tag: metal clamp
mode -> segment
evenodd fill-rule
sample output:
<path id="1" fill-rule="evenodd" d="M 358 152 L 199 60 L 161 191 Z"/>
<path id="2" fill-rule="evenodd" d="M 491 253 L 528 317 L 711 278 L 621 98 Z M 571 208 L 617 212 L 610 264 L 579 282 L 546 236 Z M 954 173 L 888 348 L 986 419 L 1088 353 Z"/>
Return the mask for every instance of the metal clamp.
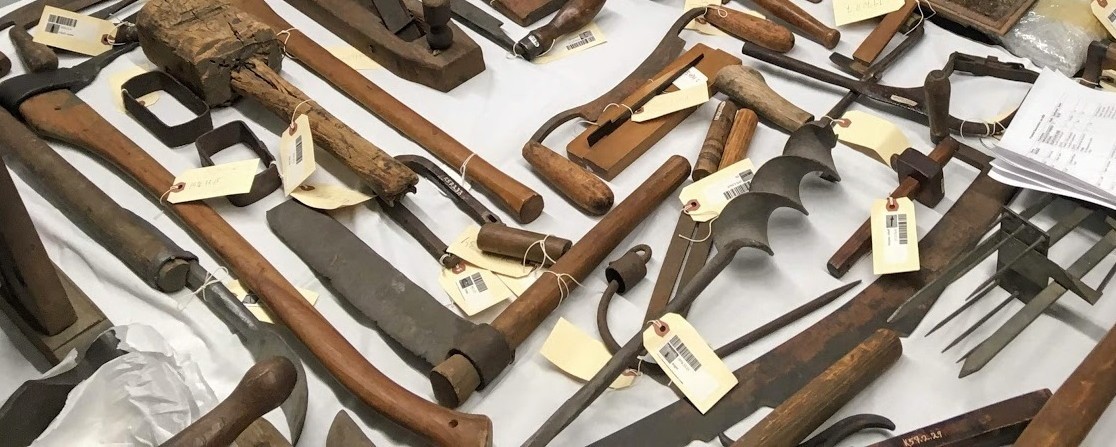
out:
<path id="1" fill-rule="evenodd" d="M 153 71 L 135 76 L 122 84 L 121 92 L 124 109 L 168 147 L 177 147 L 192 143 L 203 134 L 213 129 L 209 106 L 185 86 L 166 73 L 159 71 Z M 163 91 L 172 96 L 190 111 L 197 115 L 195 118 L 175 126 L 168 125 L 157 117 L 138 98 L 157 91 Z"/>
<path id="2" fill-rule="evenodd" d="M 250 191 L 246 193 L 227 196 L 228 200 L 234 205 L 240 207 L 246 207 L 258 201 L 278 189 L 282 183 L 274 157 L 243 121 L 234 121 L 212 130 L 197 137 L 196 146 L 199 157 L 203 166 L 214 166 L 212 156 L 238 143 L 242 143 L 256 154 L 266 166 L 264 170 L 256 175 Z"/>

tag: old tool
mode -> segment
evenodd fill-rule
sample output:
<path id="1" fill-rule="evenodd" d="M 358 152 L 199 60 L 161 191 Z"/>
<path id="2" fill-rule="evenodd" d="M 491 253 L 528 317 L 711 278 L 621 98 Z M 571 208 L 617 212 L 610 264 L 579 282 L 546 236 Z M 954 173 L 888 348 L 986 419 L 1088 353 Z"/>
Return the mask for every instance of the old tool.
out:
<path id="1" fill-rule="evenodd" d="M 746 158 L 747 153 L 758 126 L 759 116 L 752 110 L 748 108 L 738 110 L 735 117 L 726 142 L 725 149 L 722 154 L 721 165 L 722 168 L 729 166 Z"/>
<path id="2" fill-rule="evenodd" d="M 563 300 L 567 299 L 572 292 L 615 247 L 674 190 L 678 187 L 689 173 L 689 164 L 684 157 L 672 156 L 626 199 L 588 231 L 549 271 L 551 276 L 538 279 L 513 302 L 490 324 L 482 324 L 457 339 L 448 358 L 436 366 L 430 376 L 435 395 L 440 402 L 452 406 L 459 406 L 477 389 L 490 384 L 513 360 L 515 350 Z"/>
<path id="3" fill-rule="evenodd" d="M 787 132 L 793 132 L 804 124 L 813 120 L 813 115 L 803 110 L 770 88 L 761 74 L 750 67 L 735 65 L 723 68 L 715 77 L 713 84 L 715 90 L 722 93 L 742 107 L 748 108 L 760 116 Z"/>
<path id="4" fill-rule="evenodd" d="M 814 436 L 800 443 L 797 447 L 837 447 L 841 441 L 859 432 L 869 430 L 892 430 L 896 427 L 893 422 L 885 417 L 871 414 L 860 414 L 844 418 L 834 423 Z M 734 444 L 733 440 L 722 433 L 718 437 L 722 447 L 729 447 Z"/>
<path id="5" fill-rule="evenodd" d="M 610 209 L 614 200 L 612 192 L 604 182 L 581 167 L 556 154 L 543 144 L 547 136 L 564 123 L 579 118 L 595 124 L 608 109 L 614 108 L 630 95 L 642 87 L 680 54 L 686 43 L 679 35 L 686 25 L 701 15 L 711 24 L 740 39 L 754 39 L 778 50 L 787 51 L 793 44 L 793 37 L 788 30 L 771 22 L 757 19 L 741 12 L 720 8 L 695 8 L 684 13 L 668 30 L 658 45 L 642 63 L 613 89 L 594 100 L 557 114 L 545 122 L 532 136 L 524 146 L 522 152 L 524 157 L 549 184 L 581 210 L 591 215 L 602 215 Z"/>
<path id="6" fill-rule="evenodd" d="M 392 419 L 441 445 L 484 445 L 490 440 L 491 426 L 489 418 L 446 410 L 423 399 L 396 384 L 374 367 L 350 344 L 241 236 L 211 208 L 204 201 L 165 206 L 182 222 L 246 285 L 309 349 L 338 380 L 364 402 Z M 73 93 L 88 85 L 105 64 L 136 47 L 132 44 L 117 46 L 103 54 L 70 68 L 48 73 L 16 77 L 0 84 L 0 103 L 10 111 L 19 113 L 28 124 L 40 133 L 94 153 L 123 172 L 143 188 L 150 198 L 156 199 L 164 194 L 173 182 L 173 177 L 142 149 L 116 129 Z"/>
<path id="7" fill-rule="evenodd" d="M 1095 41 L 1090 44 L 1087 50 L 1085 62 L 1082 69 L 1081 82 L 1088 86 L 1095 87 L 1100 85 L 1102 74 L 1105 70 L 1116 68 L 1116 43 L 1105 41 Z"/>
<path id="8" fill-rule="evenodd" d="M 935 16 L 975 30 L 984 34 L 995 42 L 1000 40 L 1038 0 L 1010 0 L 991 2 L 976 0 L 927 0 L 928 7 L 933 9 Z"/>
<path id="9" fill-rule="evenodd" d="M 44 6 L 52 6 L 71 11 L 77 11 L 91 6 L 105 0 L 36 0 L 19 7 L 0 18 L 0 31 L 10 27 L 14 29 L 10 33 L 17 52 L 29 50 L 29 53 L 47 53 L 54 55 L 53 51 L 48 47 L 33 42 L 26 28 L 35 26 L 41 17 Z M 0 76 L 5 76 L 11 71 L 11 61 L 7 56 L 0 53 Z M 54 56 L 54 67 L 57 68 L 57 56 Z M 46 64 L 51 64 L 48 60 Z"/>
<path id="10" fill-rule="evenodd" d="M 907 28 L 904 34 L 912 33 L 913 28 L 921 26 L 924 20 L 920 14 L 914 14 L 919 5 L 917 0 L 905 0 L 902 7 L 884 16 L 873 30 L 862 42 L 854 52 L 851 58 L 837 52 L 831 53 L 830 60 L 845 72 L 860 78 L 865 72 L 882 53 L 897 33 L 901 32 L 903 28 Z"/>
<path id="11" fill-rule="evenodd" d="M 251 424 L 282 403 L 295 387 L 297 376 L 296 369 L 289 359 L 282 357 L 271 357 L 257 363 L 248 370 L 231 394 L 207 413 L 170 439 L 163 443 L 161 447 L 223 447 L 233 444 L 237 439 Z"/>
<path id="12" fill-rule="evenodd" d="M 385 28 L 391 33 L 406 41 L 415 40 L 423 35 L 411 12 L 401 0 L 371 0 L 370 9 L 380 20 Z"/>
<path id="13" fill-rule="evenodd" d="M 151 287 L 166 293 L 173 293 L 188 287 L 242 340 L 256 361 L 272 356 L 282 356 L 293 360 L 299 357 L 272 326 L 259 322 L 222 282 L 212 281 L 213 275 L 198 264 L 197 257 L 181 248 L 155 227 L 118 204 L 15 118 L 4 110 L 0 116 L 0 154 L 17 162 L 33 175 L 33 181 L 55 206 L 63 212 L 89 236 L 111 252 Z M 307 401 L 305 374 L 301 363 L 296 363 L 298 378 L 295 389 L 282 407 L 290 428 L 292 441 L 298 442 L 304 424 Z"/>
<path id="14" fill-rule="evenodd" d="M 286 30 L 284 37 L 284 49 L 298 61 L 407 138 L 415 142 L 441 161 L 455 170 L 460 171 L 499 206 L 509 213 L 520 223 L 529 223 L 541 215 L 544 204 L 541 196 L 517 180 L 492 165 L 426 119 L 340 60 L 284 20 L 262 0 L 235 0 L 234 4 L 276 30 Z M 462 0 L 455 0 L 452 5 L 467 3 Z"/>
<path id="15" fill-rule="evenodd" d="M 87 2 L 83 0 L 75 2 L 55 1 L 45 3 L 35 2 L 28 5 L 29 9 L 25 12 L 18 10 L 10 15 L 13 22 L 9 35 L 18 56 L 21 61 L 28 71 L 33 73 L 57 69 L 59 61 L 57 56 L 53 49 L 41 43 L 35 42 L 28 30 L 36 26 L 46 4 L 58 3 L 55 7 L 71 11 L 77 11 L 104 1 Z M 119 0 L 108 7 L 87 15 L 94 18 L 107 19 L 124 8 L 133 4 L 139 0 Z M 31 21 L 15 21 L 29 16 L 33 10 L 34 15 Z M 8 22 L 0 18 L 0 24 Z"/>
<path id="16" fill-rule="evenodd" d="M 527 27 L 537 21 L 556 11 L 566 3 L 562 0 L 495 0 L 489 3 L 495 10 L 504 15 L 520 26 Z"/>
<path id="17" fill-rule="evenodd" d="M 712 119 L 695 164 L 692 174 L 692 178 L 695 182 L 715 172 L 719 169 L 727 138 L 733 123 L 738 107 L 733 101 L 721 101 Z"/>
<path id="18" fill-rule="evenodd" d="M 202 166 L 214 166 L 213 156 L 224 150 L 239 144 L 247 148 L 257 156 L 264 168 L 255 175 L 251 188 L 248 192 L 226 196 L 230 203 L 238 207 L 245 207 L 253 204 L 281 188 L 282 182 L 277 163 L 274 157 L 252 131 L 243 121 L 238 120 L 230 122 L 199 136 L 194 143 Z"/>
<path id="19" fill-rule="evenodd" d="M 120 93 L 124 109 L 140 124 L 164 144 L 172 148 L 194 143 L 200 137 L 213 129 L 210 107 L 188 88 L 163 71 L 150 71 L 133 77 L 122 83 Z M 145 95 L 161 91 L 165 92 L 195 116 L 191 118 L 173 125 L 167 123 L 154 114 L 140 99 Z"/>
<path id="20" fill-rule="evenodd" d="M 393 10 L 399 11 L 400 16 L 389 22 L 414 25 L 413 16 L 425 2 L 413 0 L 378 0 L 371 2 L 356 0 L 287 0 L 288 3 L 310 18 L 326 27 L 345 41 L 401 78 L 445 92 L 449 91 L 485 70 L 485 65 L 480 47 L 453 23 L 448 23 L 450 3 L 439 2 L 436 17 L 441 20 L 436 22 L 424 17 L 425 24 L 437 24 L 443 36 L 441 42 L 435 37 L 435 46 L 431 45 L 430 39 L 417 39 L 423 34 L 395 34 L 381 7 L 379 16 L 376 10 L 383 3 L 393 4 Z M 452 38 L 452 42 L 447 46 L 446 37 Z M 419 33 L 430 31 L 414 29 Z"/>
<path id="21" fill-rule="evenodd" d="M 315 145 L 336 156 L 359 176 L 383 200 L 396 201 L 418 181 L 415 174 L 326 111 L 278 74 L 282 58 L 281 41 L 268 26 L 232 6 L 225 0 L 215 3 L 200 0 L 180 1 L 157 0 L 147 3 L 138 15 L 137 24 L 141 44 L 150 61 L 189 87 L 210 106 L 225 105 L 242 96 L 254 99 L 284 119 L 293 120 L 301 112 L 309 118 Z"/>
<path id="22" fill-rule="evenodd" d="M 1013 444 L 1020 434 L 1051 395 L 1050 391 L 1044 389 L 1021 395 L 980 408 L 946 420 L 872 444 L 868 447 L 997 447 Z"/>
<path id="23" fill-rule="evenodd" d="M 742 248 L 757 249 L 771 255 L 775 254 L 768 243 L 767 231 L 768 219 L 779 208 L 790 208 L 806 214 L 800 195 L 799 189 L 803 178 L 812 173 L 820 173 L 823 177 L 837 182 L 840 178 L 832 161 L 831 147 L 787 145 L 783 154 L 770 160 L 756 170 L 750 190 L 730 201 L 720 214 L 715 225 L 711 225 L 712 237 L 717 252 L 689 282 L 685 283 L 675 297 L 653 319 L 669 313 L 677 313 L 690 307 L 701 293 L 731 262 Z M 637 334 L 621 347 L 593 378 L 558 409 L 528 440 L 524 445 L 543 446 L 550 442 L 604 391 L 617 376 L 634 361 L 643 349 L 642 337 Z"/>
<path id="24" fill-rule="evenodd" d="M 796 28 L 804 34 L 829 49 L 835 48 L 841 37 L 840 31 L 827 26 L 789 0 L 756 0 L 754 3 L 774 16 Z"/>
<path id="25" fill-rule="evenodd" d="M 570 240 L 547 234 L 543 234 L 515 228 L 499 223 L 490 223 L 481 226 L 476 241 L 478 249 L 490 254 L 495 254 L 541 265 L 545 267 L 549 267 L 568 252 L 574 243 Z"/>
<path id="26" fill-rule="evenodd" d="M 371 440 L 363 432 L 360 428 L 346 411 L 341 410 L 336 415 L 327 435 L 326 442 L 326 447 L 375 447 Z"/>
<path id="27" fill-rule="evenodd" d="M 569 0 L 560 7 L 550 22 L 529 32 L 527 36 L 519 40 L 512 49 L 512 53 L 530 61 L 543 54 L 550 51 L 558 38 L 581 28 L 591 22 L 604 6 L 606 0 Z"/>
<path id="28" fill-rule="evenodd" d="M 976 243 L 985 225 L 995 219 L 997 208 L 1014 196 L 1015 189 L 997 182 L 986 175 L 988 158 L 971 148 L 962 147 L 961 151 L 972 152 L 961 158 L 982 161 L 982 173 L 921 242 L 922 271 L 881 277 L 838 310 L 776 348 L 735 371 L 740 383 L 704 416 L 687 401 L 678 401 L 599 441 L 595 445 L 635 445 L 686 446 L 694 440 L 712 441 L 716 436 L 761 407 L 776 407 L 878 329 L 887 327 L 886 316 L 914 291 L 937 276 L 955 255 Z M 891 326 L 896 332 L 907 333 L 925 314 L 925 309 Z"/>
<path id="29" fill-rule="evenodd" d="M 489 40 L 509 53 L 513 52 L 515 41 L 502 30 L 503 22 L 466 0 L 451 0 L 450 9 L 455 20 Z"/>

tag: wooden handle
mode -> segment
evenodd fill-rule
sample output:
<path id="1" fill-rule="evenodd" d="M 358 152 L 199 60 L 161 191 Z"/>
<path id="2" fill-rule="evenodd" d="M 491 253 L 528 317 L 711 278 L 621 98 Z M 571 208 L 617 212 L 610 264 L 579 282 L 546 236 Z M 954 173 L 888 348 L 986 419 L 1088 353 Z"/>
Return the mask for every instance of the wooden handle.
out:
<path id="1" fill-rule="evenodd" d="M 753 111 L 744 107 L 738 111 L 736 115 L 726 143 L 725 149 L 718 169 L 723 169 L 746 158 L 750 145 L 752 139 L 758 127 L 758 115 Z"/>
<path id="2" fill-rule="evenodd" d="M 866 66 L 871 65 L 887 46 L 895 35 L 913 13 L 918 5 L 917 0 L 906 0 L 901 8 L 884 16 L 879 23 L 854 52 L 853 59 L 862 63 Z"/>
<path id="3" fill-rule="evenodd" d="M 453 446 L 487 446 L 491 441 L 491 422 L 487 417 L 448 410 L 423 399 L 397 384 L 369 363 L 362 353 L 354 347 L 253 247 L 214 210 L 202 201 L 174 205 L 162 204 L 171 212 L 218 258 L 280 319 L 342 384 L 365 403 L 391 419 L 440 445 Z M 169 189 L 175 178 L 147 153 L 115 128 L 87 104 L 67 89 L 37 95 L 20 105 L 20 112 L 27 123 L 39 133 L 87 150 L 120 169 L 147 192 L 150 198 L 157 200 Z"/>
<path id="4" fill-rule="evenodd" d="M 297 378 L 297 372 L 290 360 L 284 357 L 271 357 L 258 363 L 248 370 L 241 381 L 228 397 L 206 414 L 163 444 L 162 447 L 225 447 L 233 443 L 252 423 L 283 403 L 294 388 Z"/>
<path id="5" fill-rule="evenodd" d="M 9 35 L 18 56 L 29 72 L 36 73 L 57 69 L 59 64 L 59 60 L 57 56 L 51 48 L 43 44 L 33 41 L 33 37 L 29 33 L 26 28 L 17 23 L 10 28 Z"/>
<path id="6" fill-rule="evenodd" d="M 422 0 L 423 18 L 428 27 L 426 38 L 431 50 L 439 51 L 450 47 L 453 42 L 453 34 L 452 30 L 448 25 L 451 15 L 450 5 L 448 0 Z"/>
<path id="7" fill-rule="evenodd" d="M 827 49 L 834 49 L 839 41 L 841 36 L 838 30 L 828 27 L 813 16 L 796 5 L 789 0 L 755 0 L 756 4 L 780 19 L 799 29 L 807 36 L 823 45 Z"/>
<path id="8" fill-rule="evenodd" d="M 897 333 L 882 328 L 851 351 L 781 404 L 736 442 L 732 447 L 795 447 L 854 397 L 892 366 L 902 356 L 902 346 Z"/>
<path id="9" fill-rule="evenodd" d="M 605 0 L 569 0 L 558 11 L 549 23 L 533 30 L 525 37 L 515 44 L 516 53 L 528 60 L 532 60 L 550 50 L 559 37 L 577 30 L 591 22 L 605 4 Z"/>
<path id="10" fill-rule="evenodd" d="M 477 247 L 482 251 L 512 258 L 522 261 L 524 260 L 550 267 L 556 260 L 561 258 L 572 247 L 573 241 L 555 236 L 538 233 L 511 227 L 498 223 L 492 223 L 482 226 L 476 240 Z"/>
<path id="11" fill-rule="evenodd" d="M 291 447 L 291 443 L 269 422 L 263 418 L 259 418 L 247 427 L 235 441 L 236 447 Z"/>
<path id="12" fill-rule="evenodd" d="M 11 61 L 5 53 L 0 52 L 0 77 L 3 77 L 10 73 L 11 69 Z"/>
<path id="13" fill-rule="evenodd" d="M 733 101 L 723 101 L 719 105 L 711 122 L 692 173 L 692 180 L 697 181 L 717 171 L 720 166 L 727 139 L 738 109 Z"/>
<path id="14" fill-rule="evenodd" d="M 1089 45 L 1082 71 L 1082 84 L 1093 87 L 1098 87 L 1103 70 L 1116 67 L 1116 43 L 1112 43 L 1104 41 L 1094 41 Z"/>
<path id="15" fill-rule="evenodd" d="M 285 48 L 299 63 L 303 64 L 405 137 L 413 141 L 439 160 L 459 172 L 464 165 L 466 177 L 520 223 L 530 223 L 540 216 L 544 207 L 544 200 L 539 194 L 491 164 L 438 127 L 323 48 L 281 17 L 262 0 L 233 0 L 234 4 L 276 30 L 288 30 Z"/>
<path id="16" fill-rule="evenodd" d="M 926 75 L 924 87 L 926 98 L 926 108 L 932 143 L 938 143 L 950 137 L 950 119 L 951 85 L 948 75 L 943 70 L 933 70 Z"/>
<path id="17" fill-rule="evenodd" d="M 590 215 L 598 216 L 603 215 L 611 209 L 614 202 L 614 195 L 606 183 L 594 174 L 538 143 L 532 141 L 525 145 L 522 152 L 523 156 L 539 175 L 543 177 L 553 188 L 581 210 Z"/>
<path id="18" fill-rule="evenodd" d="M 741 107 L 751 109 L 762 117 L 788 132 L 792 132 L 813 119 L 812 115 L 798 107 L 781 96 L 770 88 L 761 74 L 752 68 L 738 65 L 723 68 L 716 76 L 714 82 L 714 88 L 726 95 Z"/>
<path id="19" fill-rule="evenodd" d="M 238 94 L 255 100 L 285 120 L 290 120 L 296 113 L 308 115 L 315 146 L 332 154 L 352 170 L 382 199 L 393 202 L 411 190 L 418 181 L 417 175 L 394 158 L 358 134 L 263 63 L 255 63 L 251 69 L 244 68 L 232 71 L 231 87 Z"/>
<path id="20" fill-rule="evenodd" d="M 770 50 L 784 53 L 790 51 L 793 47 L 795 42 L 793 33 L 785 27 L 770 21 L 733 9 L 714 6 L 709 8 L 703 17 L 708 23 L 723 31 L 731 36 L 743 41 L 750 42 Z"/>

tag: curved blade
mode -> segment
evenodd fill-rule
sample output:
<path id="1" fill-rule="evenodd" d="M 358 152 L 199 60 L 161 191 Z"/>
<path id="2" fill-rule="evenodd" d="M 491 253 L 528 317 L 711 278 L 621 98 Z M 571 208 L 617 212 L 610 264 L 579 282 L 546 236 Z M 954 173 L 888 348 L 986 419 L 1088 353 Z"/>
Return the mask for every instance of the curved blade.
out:
<path id="1" fill-rule="evenodd" d="M 326 441 L 326 447 L 376 447 L 346 411 L 342 410 L 337 413 L 328 433 Z"/>

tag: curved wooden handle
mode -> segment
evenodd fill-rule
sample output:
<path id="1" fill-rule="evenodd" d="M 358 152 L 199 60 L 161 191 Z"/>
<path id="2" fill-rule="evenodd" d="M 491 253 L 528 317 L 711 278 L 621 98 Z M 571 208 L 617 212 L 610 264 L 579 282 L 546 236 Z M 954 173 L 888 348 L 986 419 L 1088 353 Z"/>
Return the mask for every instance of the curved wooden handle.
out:
<path id="1" fill-rule="evenodd" d="M 781 404 L 736 442 L 731 447 L 792 447 L 796 446 L 889 368 L 902 356 L 902 346 L 897 334 L 891 330 L 881 329 L 851 351 Z"/>
<path id="2" fill-rule="evenodd" d="M 515 53 L 523 57 L 527 60 L 531 60 L 545 53 L 551 49 L 559 37 L 577 30 L 591 22 L 605 4 L 605 0 L 569 0 L 558 11 L 550 22 L 532 31 L 525 37 L 515 44 Z"/>
<path id="3" fill-rule="evenodd" d="M 738 110 L 731 129 L 727 139 L 725 147 L 718 169 L 723 169 L 746 158 L 748 153 L 751 141 L 754 136 L 758 126 L 758 116 L 752 109 L 744 108 Z"/>
<path id="4" fill-rule="evenodd" d="M 488 446 L 491 441 L 491 422 L 487 417 L 456 412 L 431 403 L 397 384 L 377 369 L 354 347 L 250 244 L 214 210 L 202 201 L 174 205 L 162 204 L 171 212 L 218 258 L 280 319 L 342 384 L 365 403 L 391 419 L 440 445 L 451 446 Z M 39 133 L 86 150 L 115 166 L 156 200 L 169 189 L 175 178 L 154 159 L 70 91 L 60 90 L 37 95 L 20 105 L 20 112 L 27 123 Z"/>
<path id="5" fill-rule="evenodd" d="M 283 403 L 295 386 L 297 375 L 294 365 L 286 357 L 271 357 L 258 363 L 248 370 L 241 381 L 227 398 L 206 414 L 169 440 L 162 444 L 163 447 L 224 447 L 233 443 L 252 423 Z"/>
<path id="6" fill-rule="evenodd" d="M 805 35 L 818 42 L 828 49 L 836 48 L 841 36 L 839 31 L 825 25 L 816 18 L 793 3 L 789 0 L 755 0 L 755 3 L 775 16 L 802 31 Z"/>
<path id="7" fill-rule="evenodd" d="M 795 41 L 793 33 L 785 27 L 776 23 L 733 9 L 713 6 L 708 8 L 703 18 L 709 23 L 733 37 L 743 41 L 750 42 L 773 51 L 784 53 L 790 51 L 794 46 Z"/>
<path id="8" fill-rule="evenodd" d="M 724 67 L 716 76 L 714 82 L 714 88 L 726 95 L 741 107 L 751 109 L 761 116 L 788 132 L 792 132 L 813 119 L 813 115 L 801 109 L 781 96 L 770 88 L 761 74 L 752 68 L 739 65 Z"/>
<path id="9" fill-rule="evenodd" d="M 58 69 L 59 61 L 57 56 L 51 48 L 43 44 L 33 41 L 33 38 L 25 28 L 18 23 L 10 28 L 9 35 L 18 56 L 29 72 L 35 73 Z"/>
<path id="10" fill-rule="evenodd" d="M 551 150 L 543 145 L 532 141 L 525 145 L 522 152 L 523 156 L 536 171 L 541 176 L 556 190 L 582 211 L 590 215 L 598 216 L 603 215 L 612 208 L 614 201 L 614 194 L 605 182 L 594 174 Z"/>

